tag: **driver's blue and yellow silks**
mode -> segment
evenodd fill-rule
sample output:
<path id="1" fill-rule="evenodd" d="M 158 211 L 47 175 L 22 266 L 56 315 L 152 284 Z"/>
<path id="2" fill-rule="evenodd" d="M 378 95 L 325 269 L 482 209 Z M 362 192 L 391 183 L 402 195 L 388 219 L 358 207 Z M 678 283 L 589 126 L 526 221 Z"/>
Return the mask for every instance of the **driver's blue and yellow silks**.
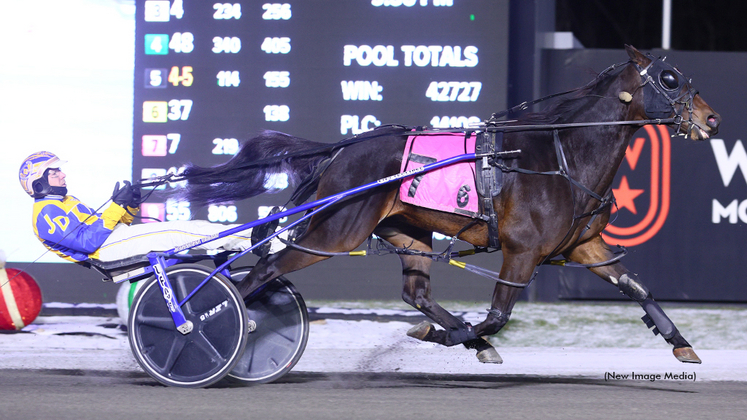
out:
<path id="1" fill-rule="evenodd" d="M 68 261 L 77 262 L 85 261 L 89 258 L 97 258 L 98 250 L 109 236 L 116 225 L 121 222 L 129 225 L 133 221 L 133 217 L 122 207 L 112 202 L 102 214 L 94 214 L 95 211 L 82 203 L 77 198 L 68 195 L 64 197 L 50 195 L 35 200 L 32 220 L 36 236 L 46 247 Z M 130 213 L 136 214 L 137 209 L 130 208 Z"/>

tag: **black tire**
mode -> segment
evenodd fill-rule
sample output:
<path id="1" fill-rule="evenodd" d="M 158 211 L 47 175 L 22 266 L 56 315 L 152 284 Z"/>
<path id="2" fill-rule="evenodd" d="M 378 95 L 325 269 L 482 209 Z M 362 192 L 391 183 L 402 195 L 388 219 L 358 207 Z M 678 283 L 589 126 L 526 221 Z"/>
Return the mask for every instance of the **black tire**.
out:
<path id="1" fill-rule="evenodd" d="M 246 312 L 240 293 L 225 276 L 215 275 L 182 306 L 185 318 L 193 323 L 193 331 L 185 335 L 177 331 L 155 276 L 143 281 L 147 282 L 136 295 L 131 306 L 128 324 L 130 346 L 137 361 L 146 372 L 160 383 L 171 386 L 195 388 L 209 386 L 222 379 L 235 365 L 243 353 L 248 334 Z M 205 267 L 195 264 L 180 264 L 167 268 L 166 273 L 179 302 L 198 286 L 212 272 Z"/>
<path id="2" fill-rule="evenodd" d="M 229 373 L 227 379 L 244 383 L 268 383 L 279 379 L 292 369 L 300 359 L 306 347 L 309 331 L 309 320 L 305 302 L 292 283 L 282 276 L 271 281 L 245 301 L 249 323 L 256 323 L 256 329 L 249 334 L 245 351 L 236 365 Z M 241 268 L 231 272 L 232 279 L 239 282 L 251 269 Z"/>

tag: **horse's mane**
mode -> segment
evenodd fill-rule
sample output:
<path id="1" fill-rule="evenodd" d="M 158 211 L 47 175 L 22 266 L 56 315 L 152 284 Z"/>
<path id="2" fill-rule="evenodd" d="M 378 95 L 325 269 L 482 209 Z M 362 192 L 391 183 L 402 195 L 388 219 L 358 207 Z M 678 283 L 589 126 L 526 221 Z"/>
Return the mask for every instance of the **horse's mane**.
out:
<path id="1" fill-rule="evenodd" d="M 542 111 L 527 113 L 517 118 L 517 124 L 552 124 L 566 122 L 572 119 L 578 112 L 582 108 L 588 104 L 590 99 L 594 99 L 599 97 L 600 91 L 606 91 L 609 86 L 617 77 L 624 66 L 620 66 L 620 71 L 604 72 L 597 74 L 595 78 L 585 85 L 577 90 L 549 101 L 547 106 Z"/>

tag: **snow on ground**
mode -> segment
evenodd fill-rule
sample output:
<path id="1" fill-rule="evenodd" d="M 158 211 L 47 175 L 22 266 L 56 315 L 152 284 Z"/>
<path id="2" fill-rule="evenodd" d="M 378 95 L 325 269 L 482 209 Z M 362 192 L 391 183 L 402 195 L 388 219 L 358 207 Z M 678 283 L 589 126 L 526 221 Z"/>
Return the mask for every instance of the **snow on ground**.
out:
<path id="1" fill-rule="evenodd" d="M 632 302 L 612 303 L 536 303 L 518 302 L 513 309 L 511 319 L 498 335 L 491 337 L 491 342 L 498 347 L 563 347 L 655 348 L 668 349 L 670 345 L 646 330 L 641 318 L 644 314 L 640 306 Z M 743 322 L 747 314 L 747 306 L 737 305 L 677 305 L 664 303 L 663 308 L 684 336 L 696 349 L 731 350 L 747 350 L 747 323 Z M 403 315 L 418 316 L 419 312 L 412 310 L 403 302 L 308 302 L 309 307 L 320 306 L 314 313 Z M 487 313 L 485 307 L 455 302 L 442 305 L 463 320 L 475 324 L 483 320 Z"/>
<path id="2" fill-rule="evenodd" d="M 665 306 L 666 310 L 703 361 L 703 365 L 681 364 L 672 355 L 670 346 L 647 330 L 640 320 L 641 308 L 634 304 L 552 304 L 518 303 L 512 319 L 502 332 L 491 338 L 504 360 L 502 365 L 480 364 L 472 351 L 459 346 L 448 348 L 408 338 L 405 333 L 417 320 L 404 323 L 402 316 L 416 317 L 417 312 L 405 310 L 400 304 L 384 302 L 308 302 L 317 318 L 326 313 L 326 319 L 312 321 L 307 349 L 294 371 L 321 372 L 412 372 L 458 374 L 523 375 L 549 377 L 580 377 L 604 380 L 609 373 L 627 374 L 678 375 L 676 380 L 747 380 L 747 327 L 742 320 L 747 309 L 740 306 Z M 118 318 L 78 316 L 40 317 L 20 333 L 0 334 L 0 369 L 67 369 L 140 371 L 131 353 L 127 337 Z M 467 321 L 475 323 L 484 318 L 486 311 L 468 305 L 446 304 Z M 376 315 L 378 319 L 398 319 L 387 322 L 364 320 L 355 321 L 335 319 L 338 315 L 357 315 Z"/>

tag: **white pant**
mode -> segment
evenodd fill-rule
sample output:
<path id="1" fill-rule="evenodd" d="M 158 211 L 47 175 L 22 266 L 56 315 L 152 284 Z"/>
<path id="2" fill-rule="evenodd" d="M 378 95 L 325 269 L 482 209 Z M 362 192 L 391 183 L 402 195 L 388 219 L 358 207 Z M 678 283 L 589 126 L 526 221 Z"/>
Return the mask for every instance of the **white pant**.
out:
<path id="1" fill-rule="evenodd" d="M 140 254 L 145 254 L 152 251 L 166 251 L 181 245 L 219 233 L 240 225 L 221 225 L 202 220 L 192 220 L 130 225 L 118 224 L 99 250 L 99 259 L 103 261 L 110 261 L 122 259 Z M 251 228 L 232 235 L 205 243 L 191 249 L 208 250 L 225 250 L 240 251 L 250 247 Z M 277 252 L 278 244 L 282 250 L 282 244 L 273 242 L 272 252 Z"/>

